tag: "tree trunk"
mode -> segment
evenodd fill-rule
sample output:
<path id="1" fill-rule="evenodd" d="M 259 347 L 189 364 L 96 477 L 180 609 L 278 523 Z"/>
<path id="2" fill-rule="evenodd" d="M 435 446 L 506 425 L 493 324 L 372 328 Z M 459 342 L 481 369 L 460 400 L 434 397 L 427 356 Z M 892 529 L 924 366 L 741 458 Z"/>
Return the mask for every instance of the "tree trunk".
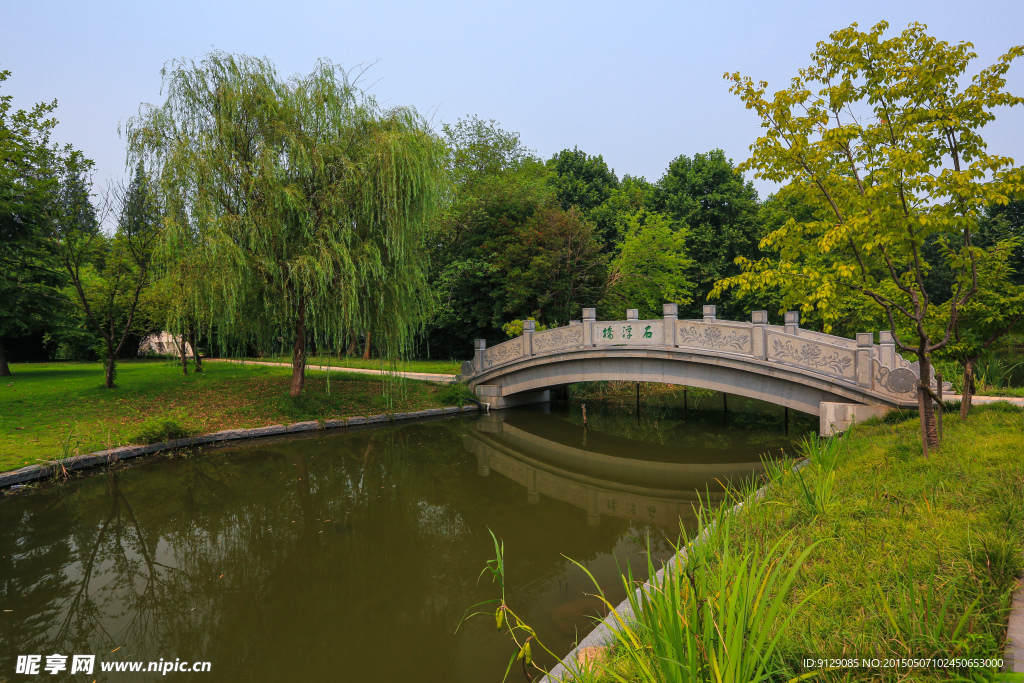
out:
<path id="1" fill-rule="evenodd" d="M 198 373 L 202 373 L 202 363 L 197 344 L 197 336 L 195 326 L 194 324 L 190 324 L 189 329 L 189 342 L 192 348 L 194 364 L 194 372 Z"/>
<path id="2" fill-rule="evenodd" d="M 116 371 L 113 349 L 108 344 L 108 356 L 106 361 L 105 376 L 105 388 L 113 388 Z"/>
<path id="3" fill-rule="evenodd" d="M 295 330 L 295 338 L 292 363 L 293 372 L 290 389 L 290 396 L 293 398 L 300 396 L 304 388 L 305 355 L 305 305 L 304 301 L 300 301 L 298 311 L 298 318 Z"/>
<path id="4" fill-rule="evenodd" d="M 961 421 L 966 421 L 972 404 L 972 398 L 974 391 L 974 364 L 976 359 L 972 358 L 967 360 L 964 367 L 964 376 L 960 415 Z"/>
<path id="5" fill-rule="evenodd" d="M 369 329 L 366 333 L 366 338 L 364 352 L 362 358 L 365 359 L 370 359 L 371 355 L 371 333 Z"/>
<path id="6" fill-rule="evenodd" d="M 346 352 L 346 356 L 351 357 L 355 355 L 357 350 L 357 334 L 354 330 L 350 332 L 350 342 Z"/>
<path id="7" fill-rule="evenodd" d="M 931 365 L 930 360 L 925 353 L 919 352 L 919 361 L 920 382 L 918 392 L 918 398 L 922 437 L 923 454 L 927 458 L 930 450 L 936 449 L 939 444 L 939 439 L 933 400 L 928 390 L 931 377 Z"/>
<path id="8" fill-rule="evenodd" d="M 2 339 L 0 339 L 0 377 L 6 377 L 11 376 L 11 374 L 8 363 L 6 357 Z"/>
<path id="9" fill-rule="evenodd" d="M 180 338 L 179 349 L 182 371 L 183 375 L 188 376 L 187 344 L 186 337 L 184 331 Z"/>

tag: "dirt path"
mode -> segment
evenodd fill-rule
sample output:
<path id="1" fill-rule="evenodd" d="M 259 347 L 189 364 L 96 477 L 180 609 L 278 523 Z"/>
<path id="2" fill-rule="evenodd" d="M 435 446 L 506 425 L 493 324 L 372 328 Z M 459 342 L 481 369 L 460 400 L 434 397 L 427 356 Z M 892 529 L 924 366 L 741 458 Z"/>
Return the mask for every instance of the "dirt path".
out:
<path id="1" fill-rule="evenodd" d="M 386 371 L 369 369 L 314 365 L 307 364 L 306 369 L 317 371 L 331 371 L 379 375 L 390 374 Z M 454 380 L 457 375 L 411 372 L 398 372 L 397 375 L 410 379 L 439 382 L 449 382 Z M 270 366 L 291 368 L 291 364 L 287 363 L 209 358 L 203 358 L 203 362 L 220 362 Z"/>

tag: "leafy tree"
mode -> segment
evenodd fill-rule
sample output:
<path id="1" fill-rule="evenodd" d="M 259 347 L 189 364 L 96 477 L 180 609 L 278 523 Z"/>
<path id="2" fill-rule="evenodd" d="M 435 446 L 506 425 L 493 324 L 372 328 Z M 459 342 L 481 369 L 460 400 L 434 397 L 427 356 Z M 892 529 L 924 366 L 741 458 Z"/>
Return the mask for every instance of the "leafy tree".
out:
<path id="1" fill-rule="evenodd" d="M 392 360 L 405 352 L 428 307 L 423 236 L 442 199 L 444 148 L 421 117 L 410 108 L 384 109 L 357 89 L 339 67 L 321 60 L 310 75 L 282 80 L 268 61 L 214 51 L 200 61 L 175 61 L 164 75 L 168 96 L 164 105 L 143 107 L 127 128 L 132 159 L 151 158 L 169 203 L 168 243 L 192 249 L 208 278 L 202 289 L 221 335 L 267 340 L 282 334 L 292 341 L 292 397 L 299 396 L 304 387 L 307 337 L 311 335 L 335 347 L 353 330 L 373 330 L 374 345 Z"/>
<path id="2" fill-rule="evenodd" d="M 557 206 L 547 206 L 538 210 L 527 220 L 512 231 L 511 238 L 494 261 L 504 283 L 504 288 L 494 293 L 504 314 L 520 318 L 530 314 L 550 327 L 559 323 L 566 324 L 585 304 L 600 299 L 604 276 L 604 258 L 592 224 L 582 219 L 576 209 L 564 210 Z"/>
<path id="3" fill-rule="evenodd" d="M 442 128 L 448 149 L 447 163 L 451 179 L 457 188 L 462 188 L 482 178 L 515 169 L 534 159 L 533 153 L 521 143 L 519 134 L 501 129 L 493 119 L 485 121 L 474 115 L 466 118 L 460 118 L 456 124 L 444 124 Z"/>
<path id="4" fill-rule="evenodd" d="M 56 102 L 38 104 L 30 110 L 11 111 L 12 97 L 4 94 L 0 99 L 0 376 L 10 376 L 4 342 L 5 338 L 48 328 L 66 311 L 66 302 L 59 292 L 64 282 L 44 235 L 46 203 L 56 188 L 56 182 L 50 170 L 53 152 L 49 145 L 49 135 L 57 121 L 49 116 L 56 107 Z M 0 71 L 0 85 L 10 76 L 10 71 Z"/>
<path id="5" fill-rule="evenodd" d="M 498 258 L 516 238 L 514 233 L 536 213 L 554 202 L 553 193 L 547 181 L 550 172 L 520 144 L 518 134 L 500 129 L 494 121 L 485 122 L 473 117 L 445 129 L 449 163 L 455 183 L 451 200 L 442 218 L 433 227 L 428 238 L 431 265 L 430 280 L 432 314 L 425 333 L 428 354 L 435 357 L 464 357 L 470 353 L 473 338 L 498 339 L 508 314 L 501 297 L 507 286 L 506 274 L 497 263 Z"/>
<path id="6" fill-rule="evenodd" d="M 854 25 L 831 34 L 829 42 L 819 43 L 809 67 L 801 70 L 788 88 L 766 98 L 767 83 L 727 73 L 733 92 L 758 115 L 767 132 L 752 145 L 752 157 L 739 168 L 755 170 L 758 177 L 788 185 L 781 192 L 795 192 L 815 206 L 815 220 L 792 219 L 763 239 L 761 246 L 778 254 L 777 260 L 743 261 L 745 273 L 722 280 L 715 290 L 791 287 L 801 294 L 805 310 L 816 307 L 826 320 L 834 320 L 833 301 L 850 293 L 866 298 L 884 312 L 899 349 L 917 354 L 921 375 L 918 396 L 925 452 L 938 444 L 931 389 L 932 355 L 952 342 L 963 309 L 986 283 L 978 277 L 980 254 L 972 239 L 988 204 L 1005 204 L 1024 189 L 1024 174 L 1009 158 L 989 153 L 979 131 L 994 118 L 993 107 L 1019 105 L 1023 100 L 1004 91 L 1006 70 L 1024 49 L 1017 46 L 961 88 L 961 81 L 974 54 L 969 43 L 950 45 L 926 34 L 924 25 L 913 23 L 900 35 L 884 38 L 888 25 L 883 21 L 865 33 Z M 945 264 L 954 273 L 955 285 L 947 302 L 940 307 L 927 283 L 927 274 L 937 263 L 928 261 L 923 249 L 930 239 L 940 242 Z"/>
<path id="7" fill-rule="evenodd" d="M 687 278 L 694 265 L 688 255 L 685 230 L 674 229 L 669 218 L 663 214 L 653 213 L 641 209 L 627 216 L 623 230 L 624 236 L 610 264 L 605 296 L 601 303 L 602 315 L 609 319 L 618 319 L 626 308 L 638 308 L 642 318 L 653 318 L 662 316 L 662 303 L 676 303 L 684 307 L 692 301 L 693 283 Z"/>
<path id="8" fill-rule="evenodd" d="M 591 156 L 575 147 L 571 150 L 565 149 L 555 155 L 545 163 L 552 173 L 548 178 L 555 191 L 555 195 L 562 209 L 567 211 L 575 206 L 584 218 L 595 223 L 597 237 L 608 251 L 615 238 L 612 216 L 606 211 L 597 211 L 610 197 L 615 189 L 619 187 L 619 181 L 613 170 L 608 167 L 601 155 Z"/>
<path id="9" fill-rule="evenodd" d="M 101 338 L 105 355 L 105 386 L 112 389 L 115 380 L 116 360 L 131 332 L 142 293 L 150 282 L 153 257 L 161 232 L 161 212 L 147 176 L 139 164 L 129 186 L 113 193 L 112 200 L 118 212 L 118 223 L 114 235 L 108 236 L 101 231 L 92 202 L 90 174 L 93 164 L 78 152 L 70 151 L 59 162 L 60 192 L 50 204 L 47 213 L 48 227 L 54 251 L 66 271 L 84 317 Z"/>
<path id="10" fill-rule="evenodd" d="M 696 316 L 716 281 L 740 273 L 740 268 L 734 263 L 737 257 L 753 258 L 759 254 L 758 245 L 761 233 L 758 217 L 758 196 L 751 182 L 746 182 L 721 149 L 717 149 L 705 154 L 695 154 L 693 158 L 682 155 L 672 161 L 654 189 L 654 209 L 672 217 L 676 229 L 688 229 L 687 242 L 690 256 L 697 267 L 693 276 L 697 296 L 691 312 Z M 747 314 L 727 299 L 721 306 L 723 316 L 742 316 Z"/>
<path id="11" fill-rule="evenodd" d="M 978 279 L 985 284 L 980 287 L 976 295 L 961 306 L 958 321 L 953 333 L 953 341 L 942 351 L 942 355 L 959 361 L 963 367 L 963 386 L 960 413 L 961 419 L 967 420 L 971 406 L 974 389 L 975 368 L 981 356 L 1005 335 L 1017 329 L 1024 328 L 1024 287 L 1010 263 L 1015 251 L 1021 247 L 1020 242 L 1011 239 L 1000 242 L 978 254 Z M 939 320 L 948 319 L 949 313 L 944 310 Z M 949 300 L 942 308 L 947 308 L 956 301 Z M 949 256 L 955 260 L 956 254 L 952 251 Z"/>

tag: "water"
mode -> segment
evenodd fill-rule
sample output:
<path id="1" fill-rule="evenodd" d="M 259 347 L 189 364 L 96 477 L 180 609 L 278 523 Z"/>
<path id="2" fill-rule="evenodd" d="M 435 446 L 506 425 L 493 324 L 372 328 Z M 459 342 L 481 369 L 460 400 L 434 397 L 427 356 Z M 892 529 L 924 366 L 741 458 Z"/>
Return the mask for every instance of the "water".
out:
<path id="1" fill-rule="evenodd" d="M 471 418 L 450 419 L 251 443 L 187 456 L 162 457 L 0 500 L 0 680 L 14 680 L 17 654 L 97 655 L 96 673 L 91 677 L 41 674 L 48 680 L 160 680 L 157 673 L 105 674 L 100 661 L 210 661 L 210 674 L 168 674 L 177 680 L 197 676 L 206 681 L 501 681 L 512 647 L 506 636 L 496 632 L 492 615 L 471 619 L 455 630 L 469 606 L 498 596 L 497 587 L 477 575 L 494 554 L 489 529 L 505 541 L 509 605 L 561 656 L 586 632 L 600 607 L 588 578 L 566 556 L 586 565 L 616 603 L 624 597 L 616 566 L 643 567 L 648 541 L 655 557 L 668 556 L 681 519 L 690 523 L 697 490 L 721 498 L 720 480 L 755 471 L 761 453 L 787 447 L 779 408 L 762 406 L 759 412 L 701 412 L 658 404 L 640 412 L 590 401 L 585 431 L 580 403 Z M 791 434 L 814 426 L 806 418 Z"/>

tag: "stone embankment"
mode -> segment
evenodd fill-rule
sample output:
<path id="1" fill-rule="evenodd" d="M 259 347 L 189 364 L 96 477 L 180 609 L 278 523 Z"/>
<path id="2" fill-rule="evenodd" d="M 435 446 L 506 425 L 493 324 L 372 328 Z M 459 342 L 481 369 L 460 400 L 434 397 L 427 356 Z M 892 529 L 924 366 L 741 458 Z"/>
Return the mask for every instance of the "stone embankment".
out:
<path id="1" fill-rule="evenodd" d="M 0 474 L 0 489 L 28 482 L 52 478 L 68 472 L 106 465 L 119 461 L 150 454 L 201 445 L 295 433 L 335 429 L 448 415 L 478 411 L 479 407 L 474 404 L 461 407 L 436 408 L 417 411 L 302 422 L 285 425 L 280 424 L 249 429 L 230 429 L 209 434 L 144 445 L 132 445 L 115 448 L 29 466 Z"/>

